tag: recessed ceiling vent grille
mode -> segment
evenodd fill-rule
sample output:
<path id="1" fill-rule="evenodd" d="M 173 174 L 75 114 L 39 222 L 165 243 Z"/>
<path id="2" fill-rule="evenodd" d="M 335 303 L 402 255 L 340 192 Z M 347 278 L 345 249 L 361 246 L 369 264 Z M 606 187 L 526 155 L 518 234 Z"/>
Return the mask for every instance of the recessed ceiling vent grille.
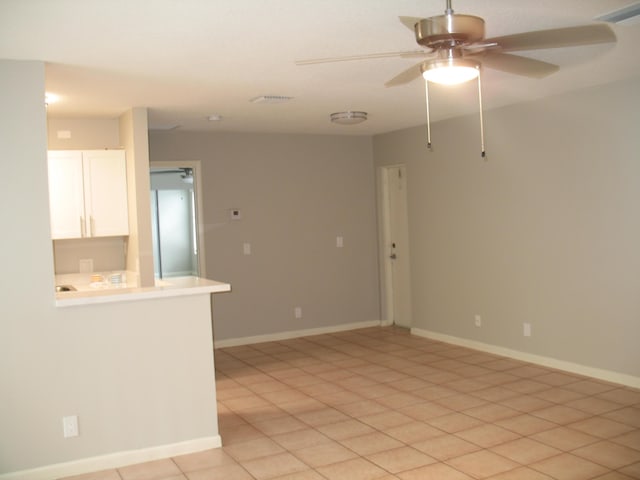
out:
<path id="1" fill-rule="evenodd" d="M 277 104 L 289 102 L 294 97 L 275 95 L 263 95 L 249 99 L 251 103 L 260 104 Z"/>
<path id="2" fill-rule="evenodd" d="M 640 22 L 640 2 L 636 2 L 636 3 L 601 16 L 594 18 L 597 21 L 603 21 L 611 23 L 626 25 L 634 24 Z"/>

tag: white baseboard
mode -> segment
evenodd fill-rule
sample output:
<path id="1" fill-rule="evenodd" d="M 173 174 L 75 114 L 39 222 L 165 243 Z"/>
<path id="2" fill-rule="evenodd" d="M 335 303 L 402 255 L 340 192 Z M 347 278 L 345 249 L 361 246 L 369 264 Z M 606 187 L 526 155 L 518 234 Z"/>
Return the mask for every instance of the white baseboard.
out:
<path id="1" fill-rule="evenodd" d="M 416 328 L 411 328 L 411 334 L 443 342 L 466 347 L 481 351 L 511 358 L 543 366 L 598 379 L 635 388 L 640 388 L 640 378 L 634 376 L 612 371 L 587 366 L 543 356 L 528 353 L 462 338 Z"/>
<path id="2" fill-rule="evenodd" d="M 377 327 L 382 325 L 380 320 L 368 321 L 331 326 L 307 329 L 270 334 L 221 340 L 214 340 L 214 344 L 215 348 L 220 348 L 237 346 L 283 340 L 308 336 L 318 335 L 358 329 L 362 328 Z"/>
<path id="3" fill-rule="evenodd" d="M 156 460 L 221 447 L 221 437 L 217 435 L 172 444 L 153 447 L 143 449 L 120 452 L 41 467 L 40 468 L 0 474 L 0 480 L 50 480 L 75 475 L 122 467 L 128 465 Z"/>

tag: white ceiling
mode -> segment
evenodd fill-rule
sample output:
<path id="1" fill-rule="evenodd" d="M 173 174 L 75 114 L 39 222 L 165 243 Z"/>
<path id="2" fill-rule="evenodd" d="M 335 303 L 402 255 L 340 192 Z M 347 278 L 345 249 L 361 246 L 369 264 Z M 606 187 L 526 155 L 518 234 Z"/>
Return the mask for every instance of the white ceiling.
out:
<path id="1" fill-rule="evenodd" d="M 0 0 L 0 58 L 46 61 L 46 90 L 61 96 L 61 101 L 49 106 L 49 115 L 56 117 L 116 117 L 133 106 L 148 107 L 150 128 L 162 128 L 178 125 L 184 130 L 360 134 L 378 134 L 425 123 L 424 88 L 421 80 L 400 87 L 384 88 L 384 82 L 415 63 L 416 59 L 388 58 L 296 67 L 294 60 L 418 49 L 412 32 L 398 21 L 398 15 L 424 17 L 443 14 L 446 0 Z M 561 65 L 559 72 L 542 80 L 534 80 L 486 69 L 483 73 L 484 110 L 603 83 L 640 76 L 640 23 L 630 26 L 614 25 L 617 44 L 518 53 Z M 590 24 L 596 16 L 627 6 L 635 0 L 453 0 L 454 11 L 484 17 L 487 37 L 558 27 Z M 432 116 L 435 120 L 477 111 L 477 88 L 471 83 L 453 88 L 431 88 Z M 356 126 L 339 126 L 328 122 L 330 112 L 360 109 L 369 113 L 369 121 Z M 281 95 L 295 97 L 289 104 L 250 104 L 249 99 L 262 95 Z M 224 117 L 219 123 L 206 121 L 211 113 Z"/>

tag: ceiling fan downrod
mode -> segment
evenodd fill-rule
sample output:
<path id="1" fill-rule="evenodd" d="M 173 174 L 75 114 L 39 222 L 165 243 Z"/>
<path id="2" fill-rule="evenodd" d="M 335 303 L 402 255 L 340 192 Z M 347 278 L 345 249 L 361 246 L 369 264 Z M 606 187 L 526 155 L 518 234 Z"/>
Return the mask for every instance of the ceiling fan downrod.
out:
<path id="1" fill-rule="evenodd" d="M 450 15 L 454 13 L 453 9 L 452 8 L 452 1 L 450 0 L 446 0 L 446 8 L 445 13 L 446 15 Z"/>

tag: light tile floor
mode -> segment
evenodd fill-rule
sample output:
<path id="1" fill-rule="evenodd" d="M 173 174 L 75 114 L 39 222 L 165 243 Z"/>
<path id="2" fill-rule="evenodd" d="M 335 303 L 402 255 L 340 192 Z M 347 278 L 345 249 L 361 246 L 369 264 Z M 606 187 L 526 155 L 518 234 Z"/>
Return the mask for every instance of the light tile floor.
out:
<path id="1" fill-rule="evenodd" d="M 640 479 L 640 391 L 461 347 L 409 335 L 405 329 L 373 328 L 216 350 L 218 409 L 223 448 L 75 477 L 74 480 L 403 480 L 460 480 L 479 479 L 502 480 L 613 480 Z"/>

